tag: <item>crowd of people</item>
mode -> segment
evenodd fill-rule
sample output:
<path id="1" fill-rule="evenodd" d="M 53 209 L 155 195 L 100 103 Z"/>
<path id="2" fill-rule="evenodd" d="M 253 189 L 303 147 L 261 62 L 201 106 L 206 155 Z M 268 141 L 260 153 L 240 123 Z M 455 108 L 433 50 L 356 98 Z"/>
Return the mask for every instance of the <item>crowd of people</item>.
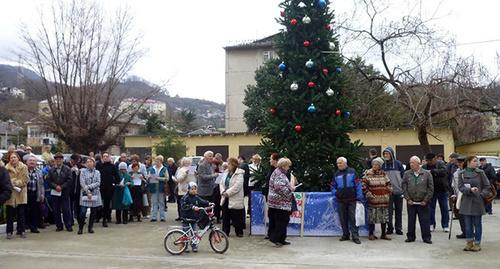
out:
<path id="1" fill-rule="evenodd" d="M 214 214 L 228 236 L 232 225 L 235 229 L 236 236 L 241 237 L 246 226 L 246 215 L 244 199 L 253 183 L 250 179 L 250 166 L 257 170 L 260 165 L 260 157 L 256 155 L 251 165 L 246 164 L 243 157 L 227 159 L 223 161 L 222 155 L 207 151 L 199 163 L 193 164 L 191 158 L 185 157 L 178 161 L 179 167 L 173 158 L 165 159 L 160 155 L 153 157 L 145 156 L 143 160 L 137 155 L 129 156 L 123 152 L 117 161 L 113 161 L 109 153 L 91 154 L 84 157 L 78 154 L 72 154 L 67 162 L 62 153 L 43 152 L 44 165 L 40 166 L 39 158 L 31 152 L 9 146 L 9 151 L 1 157 L 0 168 L 0 206 L 5 204 L 7 220 L 6 239 L 13 239 L 14 222 L 17 222 L 16 233 L 20 238 L 26 238 L 26 230 L 36 234 L 49 225 L 54 224 L 57 232 L 64 231 L 72 232 L 76 224 L 78 230 L 78 234 L 82 234 L 86 224 L 88 233 L 94 233 L 94 223 L 100 223 L 107 228 L 112 221 L 112 211 L 115 211 L 115 224 L 127 224 L 134 221 L 141 222 L 146 218 L 151 222 L 165 222 L 168 203 L 176 204 L 176 221 L 183 221 L 183 216 L 187 214 L 183 202 L 190 202 L 183 197 L 188 197 L 191 189 L 196 189 L 200 199 L 215 205 Z"/>
<path id="2" fill-rule="evenodd" d="M 254 155 L 248 164 L 244 157 L 223 159 L 222 154 L 206 151 L 199 163 L 193 164 L 191 158 L 185 157 L 178 161 L 178 166 L 173 158 L 165 159 L 160 154 L 154 157 L 146 156 L 143 160 L 137 155 L 122 153 L 117 161 L 113 161 L 109 153 L 92 154 L 84 159 L 79 154 L 72 154 L 69 161 L 65 163 L 63 154 L 44 152 L 45 164 L 40 168 L 37 157 L 30 150 L 21 152 L 11 147 L 0 163 L 0 205 L 6 204 L 7 225 L 6 229 L 7 239 L 13 239 L 14 221 L 17 220 L 16 235 L 26 239 L 26 230 L 37 234 L 48 225 L 55 224 L 57 232 L 64 231 L 73 232 L 73 227 L 77 224 L 78 234 L 82 234 L 86 224 L 88 233 L 94 233 L 94 223 L 100 223 L 106 228 L 111 221 L 114 209 L 116 225 L 147 219 L 152 222 L 165 222 L 168 203 L 176 203 L 176 221 L 182 221 L 185 230 L 193 219 L 201 220 L 200 208 L 212 205 L 217 223 L 222 223 L 222 230 L 229 236 L 232 225 L 237 237 L 242 237 L 251 208 L 251 192 L 255 186 L 255 173 L 262 173 L 260 155 Z M 331 191 L 336 200 L 339 217 L 343 233 L 339 241 L 351 240 L 357 244 L 361 244 L 355 218 L 356 207 L 360 202 L 366 204 L 370 240 L 380 239 L 375 234 L 375 225 L 380 224 L 382 240 L 391 240 L 390 234 L 403 235 L 403 204 L 406 200 L 408 221 L 406 242 L 414 242 L 417 216 L 419 221 L 423 243 L 432 244 L 432 233 L 437 227 L 435 215 L 437 204 L 441 213 L 441 227 L 444 232 L 449 232 L 450 217 L 448 213 L 451 209 L 459 220 L 461 233 L 455 237 L 466 240 L 466 251 L 479 251 L 482 237 L 482 215 L 492 212 L 491 202 L 492 188 L 500 175 L 485 160 L 472 156 L 465 157 L 454 153 L 449 156 L 449 162 L 445 163 L 442 157 L 428 152 L 423 161 L 417 156 L 411 157 L 407 168 L 395 157 L 394 150 L 388 146 L 379 157 L 376 150 L 372 149 L 367 164 L 367 168 L 361 176 L 349 166 L 347 158 L 339 157 L 336 162 L 337 168 L 331 184 Z M 269 224 L 266 238 L 279 247 L 290 244 L 286 239 L 286 233 L 291 214 L 298 209 L 293 193 L 297 185 L 297 180 L 291 171 L 292 161 L 275 153 L 270 156 L 270 169 L 264 172 L 266 176 L 262 191 L 267 203 Z M 244 196 L 248 196 L 248 203 L 245 210 Z M 194 252 L 198 246 L 192 246 Z"/>

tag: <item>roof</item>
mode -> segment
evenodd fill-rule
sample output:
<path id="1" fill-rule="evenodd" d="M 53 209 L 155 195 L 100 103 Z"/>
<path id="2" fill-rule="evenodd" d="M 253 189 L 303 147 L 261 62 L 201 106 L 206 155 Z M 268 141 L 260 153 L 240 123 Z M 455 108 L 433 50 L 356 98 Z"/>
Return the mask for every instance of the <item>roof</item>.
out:
<path id="1" fill-rule="evenodd" d="M 0 121 L 0 134 L 4 134 L 6 133 L 9 135 L 16 135 L 20 132 L 19 131 L 23 129 L 22 127 L 18 126 L 16 122 L 8 122 Z"/>
<path id="2" fill-rule="evenodd" d="M 228 46 L 224 47 L 225 50 L 233 50 L 243 49 L 264 48 L 269 48 L 274 47 L 275 43 L 274 41 L 275 39 L 279 34 L 279 33 L 272 35 L 264 38 L 252 41 L 240 43 L 240 44 Z"/>
<path id="3" fill-rule="evenodd" d="M 496 137 L 494 137 L 478 141 L 474 142 L 461 144 L 457 145 L 457 147 L 459 146 L 463 146 L 472 145 L 480 143 L 493 141 L 496 140 L 500 140 L 500 136 Z"/>

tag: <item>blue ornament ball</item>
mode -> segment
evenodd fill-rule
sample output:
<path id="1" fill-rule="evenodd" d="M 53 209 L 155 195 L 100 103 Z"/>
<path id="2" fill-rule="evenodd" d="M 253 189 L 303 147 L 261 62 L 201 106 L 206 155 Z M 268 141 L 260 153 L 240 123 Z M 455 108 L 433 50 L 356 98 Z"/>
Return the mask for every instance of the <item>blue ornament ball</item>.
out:
<path id="1" fill-rule="evenodd" d="M 339 74 L 342 72 L 342 68 L 341 67 L 337 67 L 336 69 L 336 73 Z"/>
<path id="2" fill-rule="evenodd" d="M 316 106 L 315 108 L 314 104 L 311 104 L 308 108 L 308 112 L 311 113 L 315 113 L 316 111 Z"/>
<path id="3" fill-rule="evenodd" d="M 348 110 L 347 112 L 344 112 L 344 116 L 345 118 L 349 118 L 351 114 Z"/>
<path id="4" fill-rule="evenodd" d="M 283 61 L 280 65 L 279 63 L 278 69 L 279 67 L 279 70 L 283 72 L 286 71 L 287 67 Z"/>
<path id="5" fill-rule="evenodd" d="M 327 4 L 325 0 L 319 0 L 318 3 L 321 8 L 325 8 Z"/>

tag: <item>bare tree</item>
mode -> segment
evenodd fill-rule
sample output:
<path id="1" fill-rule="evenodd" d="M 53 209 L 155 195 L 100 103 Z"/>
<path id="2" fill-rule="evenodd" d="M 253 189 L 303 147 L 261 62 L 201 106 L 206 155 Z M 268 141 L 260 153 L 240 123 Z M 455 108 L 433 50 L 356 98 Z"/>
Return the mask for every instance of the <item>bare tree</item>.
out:
<path id="1" fill-rule="evenodd" d="M 48 15 L 40 9 L 39 25 L 35 26 L 22 26 L 21 37 L 25 45 L 20 54 L 22 63 L 36 72 L 43 80 L 29 84 L 41 97 L 46 99 L 50 112 L 39 116 L 38 119 L 47 129 L 55 134 L 73 150 L 81 153 L 98 150 L 103 150 L 114 144 L 118 136 L 124 132 L 134 117 L 141 109 L 146 100 L 160 93 L 162 89 L 158 87 L 146 92 L 141 96 L 135 96 L 138 100 L 136 105 L 123 107 L 119 104 L 128 96 L 127 92 L 118 90 L 118 86 L 138 60 L 144 55 L 145 51 L 140 44 L 141 36 L 134 33 L 132 16 L 125 10 L 119 10 L 112 16 L 107 16 L 97 2 L 72 0 L 71 2 L 64 1 L 54 2 Z"/>
<path id="2" fill-rule="evenodd" d="M 423 153 L 431 152 L 428 135 L 432 135 L 432 127 L 451 123 L 459 116 L 464 114 L 485 113 L 500 113 L 500 109 L 495 106 L 498 101 L 492 94 L 492 83 L 494 79 L 489 76 L 487 70 L 472 57 L 464 58 L 456 56 L 454 41 L 433 27 L 439 8 L 439 3 L 428 19 L 424 15 L 422 1 L 411 1 L 412 5 L 408 5 L 408 13 L 402 16 L 400 20 L 390 20 L 386 13 L 392 10 L 386 1 L 370 0 L 360 0 L 354 13 L 353 17 L 342 22 L 340 26 L 340 33 L 346 41 L 345 47 L 360 49 L 362 57 L 374 57 L 373 61 L 376 66 L 380 66 L 381 73 L 375 75 L 364 73 L 365 78 L 370 81 L 378 81 L 384 83 L 387 90 L 395 92 L 398 101 L 411 114 L 409 124 L 415 127 L 418 131 L 418 137 Z M 344 52 L 344 56 L 351 64 L 356 65 L 355 59 Z M 359 67 L 360 72 L 364 71 Z"/>

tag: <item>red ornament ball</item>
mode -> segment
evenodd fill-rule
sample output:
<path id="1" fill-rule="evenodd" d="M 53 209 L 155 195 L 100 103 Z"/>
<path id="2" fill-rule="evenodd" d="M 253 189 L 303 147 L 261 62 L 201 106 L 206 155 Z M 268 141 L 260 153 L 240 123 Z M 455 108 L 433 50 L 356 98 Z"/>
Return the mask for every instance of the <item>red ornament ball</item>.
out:
<path id="1" fill-rule="evenodd" d="M 295 18 L 290 21 L 290 22 L 292 26 L 295 26 L 297 23 L 298 22 L 297 19 L 295 19 Z"/>
<path id="2" fill-rule="evenodd" d="M 337 109 L 335 113 L 337 115 L 335 116 L 340 116 L 341 114 L 341 110 L 339 109 Z"/>
<path id="3" fill-rule="evenodd" d="M 280 11 L 280 13 L 281 17 L 285 17 L 285 11 Z"/>
<path id="4" fill-rule="evenodd" d="M 330 26 L 332 25 L 328 24 L 326 26 L 325 24 L 325 29 L 329 31 L 333 28 Z"/>
<path id="5" fill-rule="evenodd" d="M 294 129 L 296 133 L 300 133 L 302 130 L 302 126 L 300 124 L 296 124 L 298 125 L 295 125 Z"/>
<path id="6" fill-rule="evenodd" d="M 329 71 L 327 68 L 323 68 L 322 71 L 322 72 L 326 77 L 328 75 Z"/>
<path id="7" fill-rule="evenodd" d="M 311 81 L 309 82 L 308 83 L 308 87 L 311 88 L 315 87 L 317 85 L 313 82 Z"/>
<path id="8" fill-rule="evenodd" d="M 304 47 L 309 47 L 310 45 L 310 41 L 306 40 L 303 42 Z"/>
<path id="9" fill-rule="evenodd" d="M 273 108 L 270 109 L 270 113 L 272 114 L 276 114 L 277 110 L 277 109 L 273 107 Z"/>

